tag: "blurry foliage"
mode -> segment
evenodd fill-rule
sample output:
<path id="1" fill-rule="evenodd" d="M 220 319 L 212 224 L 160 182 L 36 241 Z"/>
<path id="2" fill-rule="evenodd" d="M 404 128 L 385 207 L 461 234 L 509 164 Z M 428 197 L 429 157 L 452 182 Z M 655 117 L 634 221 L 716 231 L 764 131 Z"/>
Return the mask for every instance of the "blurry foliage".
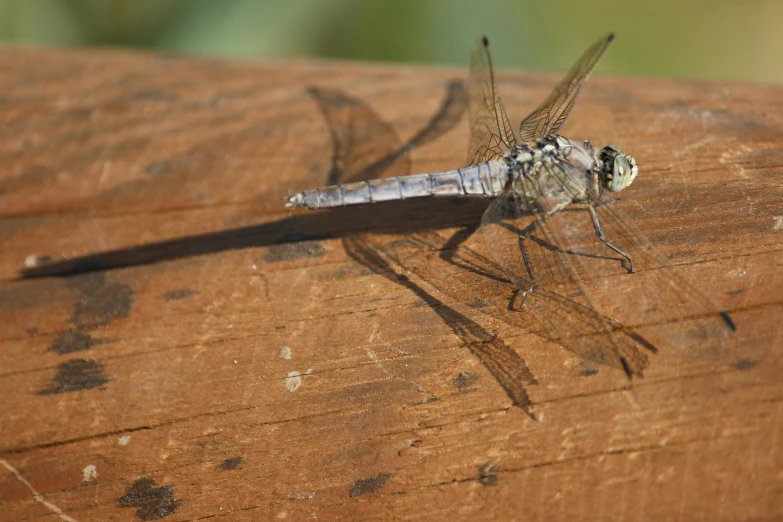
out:
<path id="1" fill-rule="evenodd" d="M 685 2 L 670 0 L 651 2 L 559 0 L 537 1 L 521 0 L 0 0 L 0 39 L 19 44 L 40 44 L 54 46 L 119 46 L 238 57 L 355 59 L 362 60 L 437 63 L 466 66 L 475 38 L 484 33 L 491 38 L 499 67 L 533 70 L 564 70 L 592 40 L 613 29 L 619 38 L 601 65 L 601 73 L 772 82 L 783 82 L 783 65 L 777 53 L 783 46 L 783 3 L 778 0 L 749 0 L 745 2 L 722 0 Z"/>

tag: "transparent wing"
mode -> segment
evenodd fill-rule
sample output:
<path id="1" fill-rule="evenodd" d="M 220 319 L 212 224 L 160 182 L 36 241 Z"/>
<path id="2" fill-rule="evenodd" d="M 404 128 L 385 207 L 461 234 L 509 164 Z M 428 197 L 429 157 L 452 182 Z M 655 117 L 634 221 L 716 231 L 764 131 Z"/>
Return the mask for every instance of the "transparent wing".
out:
<path id="1" fill-rule="evenodd" d="M 471 56 L 470 78 L 468 83 L 469 101 L 469 118 L 470 132 L 467 165 L 473 165 L 495 159 L 500 159 L 508 148 L 516 145 L 517 141 L 497 91 L 494 76 L 493 65 L 489 43 L 486 37 L 478 39 L 477 46 Z"/>
<path id="2" fill-rule="evenodd" d="M 551 233 L 550 223 L 571 212 L 561 209 L 571 202 L 565 192 L 559 195 L 545 197 L 532 181 L 524 189 L 509 191 L 495 200 L 488 208 L 483 216 L 481 229 L 488 248 L 495 260 L 515 286 L 522 292 L 529 287 L 530 280 L 520 248 L 519 233 L 534 227 L 525 243 L 525 251 L 538 286 L 527 296 L 522 313 L 534 313 L 537 322 L 547 326 L 559 344 L 582 359 L 589 370 L 594 363 L 622 370 L 629 376 L 641 376 L 648 364 L 648 354 L 656 352 L 656 347 L 635 330 L 627 328 L 611 317 L 601 313 L 592 295 L 573 265 L 569 249 Z M 519 306 L 518 301 L 511 306 Z"/>
<path id="3" fill-rule="evenodd" d="M 650 243 L 622 213 L 618 204 L 601 204 L 590 191 L 585 191 L 587 175 L 567 165 L 558 164 L 541 167 L 548 170 L 545 175 L 531 176 L 495 201 L 487 210 L 482 221 L 482 230 L 487 247 L 506 274 L 519 289 L 526 290 L 530 283 L 518 240 L 520 231 L 530 230 L 530 238 L 524 241 L 529 264 L 538 285 L 523 304 L 554 332 L 561 345 L 586 360 L 623 369 L 630 375 L 640 375 L 648 363 L 647 354 L 662 349 L 691 357 L 697 353 L 711 358 L 725 349 L 735 328 L 728 314 L 677 269 L 658 256 Z M 589 213 L 581 208 L 564 209 L 572 199 L 586 192 L 589 204 L 593 204 L 607 239 L 630 254 L 636 271 L 629 275 L 621 266 L 622 259 L 597 240 Z"/>
<path id="4" fill-rule="evenodd" d="M 531 142 L 542 136 L 555 133 L 562 125 L 571 111 L 585 81 L 601 59 L 614 38 L 614 34 L 610 33 L 597 41 L 589 47 L 572 67 L 568 74 L 561 80 L 542 104 L 522 121 L 520 125 L 519 138 L 521 142 Z"/>
<path id="5" fill-rule="evenodd" d="M 701 278 L 697 267 L 676 266 L 657 251 L 650 241 L 633 223 L 641 220 L 632 218 L 625 214 L 620 203 L 596 202 L 595 211 L 606 238 L 631 256 L 635 272 L 630 274 L 612 269 L 612 263 L 603 263 L 602 267 L 584 257 L 575 257 L 579 272 L 590 274 L 591 292 L 605 302 L 606 313 L 628 325 L 657 326 L 646 335 L 657 347 L 675 349 L 689 358 L 695 355 L 713 358 L 728 348 L 736 326 L 728 313 L 692 280 Z M 562 222 L 551 224 L 551 234 L 562 236 L 571 225 Z M 620 258 L 597 242 L 598 250 L 620 262 Z M 585 239 L 592 239 L 596 246 L 595 235 L 585 234 Z M 685 275 L 685 270 L 692 270 L 692 276 Z M 589 214 L 583 220 L 590 222 Z"/>

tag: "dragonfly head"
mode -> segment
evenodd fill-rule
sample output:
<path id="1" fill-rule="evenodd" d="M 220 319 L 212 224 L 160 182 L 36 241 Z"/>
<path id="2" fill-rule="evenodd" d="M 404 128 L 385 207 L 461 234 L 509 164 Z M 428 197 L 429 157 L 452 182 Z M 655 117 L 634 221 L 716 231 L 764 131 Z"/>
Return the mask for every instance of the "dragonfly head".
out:
<path id="1" fill-rule="evenodd" d="M 608 145 L 601 150 L 598 155 L 598 162 L 600 169 L 600 174 L 601 182 L 604 188 L 612 192 L 618 192 L 631 185 L 638 174 L 638 169 L 635 159 L 631 156 L 624 153 L 621 148 L 615 145 Z"/>

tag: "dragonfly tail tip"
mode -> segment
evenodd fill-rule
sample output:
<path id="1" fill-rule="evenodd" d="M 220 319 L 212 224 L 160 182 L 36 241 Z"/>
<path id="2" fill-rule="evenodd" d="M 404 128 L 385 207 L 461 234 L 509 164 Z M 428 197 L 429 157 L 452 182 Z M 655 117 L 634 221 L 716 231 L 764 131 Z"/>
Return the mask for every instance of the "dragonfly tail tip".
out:
<path id="1" fill-rule="evenodd" d="M 301 193 L 298 193 L 293 195 L 284 197 L 283 200 L 286 201 L 285 206 L 289 208 L 294 208 L 303 207 L 304 199 Z"/>

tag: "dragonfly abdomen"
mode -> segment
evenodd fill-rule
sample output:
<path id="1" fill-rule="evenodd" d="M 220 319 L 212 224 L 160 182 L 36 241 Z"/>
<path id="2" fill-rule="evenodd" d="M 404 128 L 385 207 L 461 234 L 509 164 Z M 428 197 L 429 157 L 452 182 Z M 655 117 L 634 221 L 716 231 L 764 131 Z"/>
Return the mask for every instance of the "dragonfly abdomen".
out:
<path id="1" fill-rule="evenodd" d="M 295 194 L 287 198 L 287 207 L 318 209 L 422 197 L 474 196 L 487 197 L 495 197 L 502 192 L 508 179 L 508 167 L 502 161 L 491 161 L 470 167 L 439 173 L 431 173 L 372 180 L 320 188 Z"/>

